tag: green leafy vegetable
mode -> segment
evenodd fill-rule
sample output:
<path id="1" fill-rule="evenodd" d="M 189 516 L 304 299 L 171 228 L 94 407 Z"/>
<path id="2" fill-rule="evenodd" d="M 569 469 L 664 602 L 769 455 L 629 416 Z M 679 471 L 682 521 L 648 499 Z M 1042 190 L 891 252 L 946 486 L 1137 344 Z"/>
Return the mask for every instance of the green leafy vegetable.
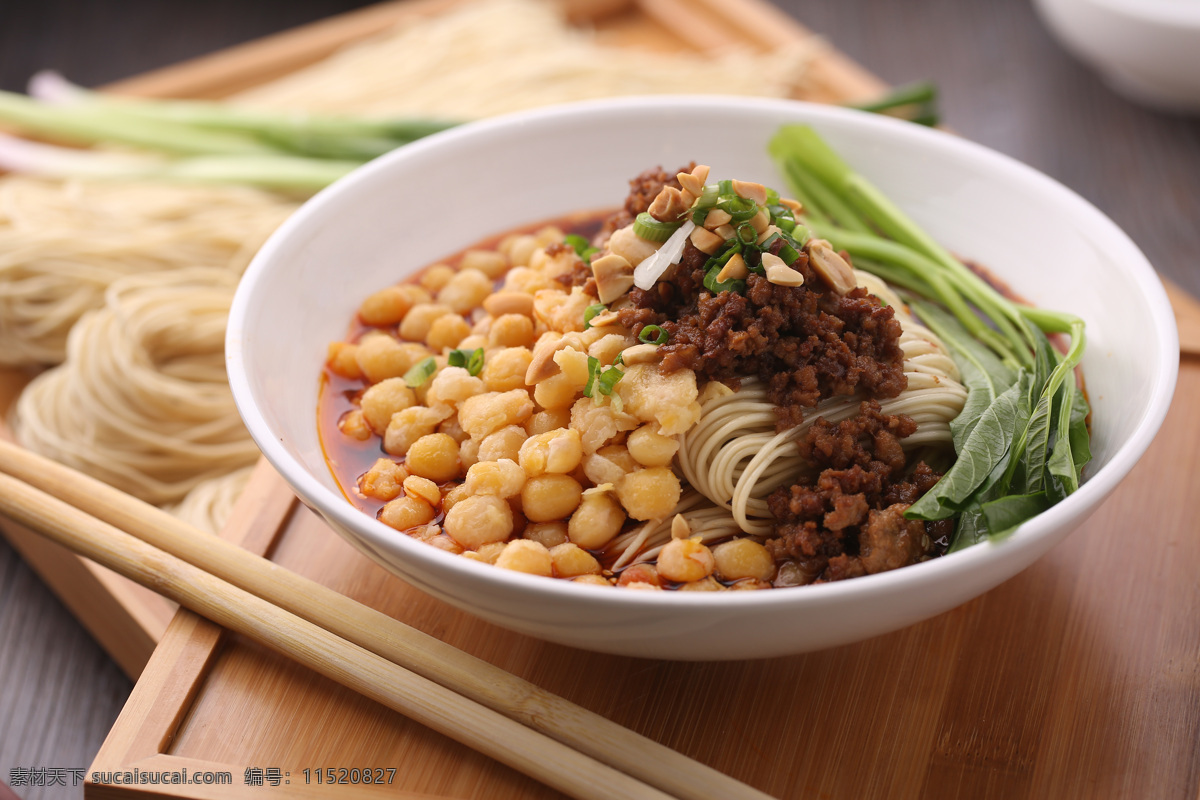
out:
<path id="1" fill-rule="evenodd" d="M 1073 375 L 1085 347 L 1084 323 L 1070 314 L 1025 306 L 1009 300 L 935 241 L 877 189 L 842 160 L 810 127 L 785 125 L 770 142 L 769 150 L 805 207 L 805 222 L 836 248 L 848 251 L 856 264 L 919 296 L 910 300 L 915 313 L 946 343 L 957 363 L 969 398 L 950 429 L 958 458 L 942 479 L 907 511 L 908 517 L 931 520 L 958 516 L 951 552 L 991 537 L 1005 537 L 1024 522 L 1078 488 L 1082 470 L 1090 458 L 1086 425 L 1087 405 Z M 1066 353 L 1055 351 L 1046 334 L 1068 334 L 1071 340 Z"/>

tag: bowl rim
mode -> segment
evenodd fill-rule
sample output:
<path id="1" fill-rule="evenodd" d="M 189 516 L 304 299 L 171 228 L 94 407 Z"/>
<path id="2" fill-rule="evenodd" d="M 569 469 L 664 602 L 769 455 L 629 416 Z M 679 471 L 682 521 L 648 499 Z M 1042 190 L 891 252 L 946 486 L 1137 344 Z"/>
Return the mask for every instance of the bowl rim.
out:
<path id="1" fill-rule="evenodd" d="M 1124 17 L 1128 20 L 1137 20 L 1154 23 L 1163 26 L 1196 30 L 1200 29 L 1200 4 L 1178 0 L 1083 0 L 1099 8 Z"/>
<path id="2" fill-rule="evenodd" d="M 400 552 L 413 569 L 461 572 L 466 580 L 481 583 L 485 590 L 533 594 L 568 603 L 607 597 L 606 602 L 625 609 L 662 609 L 673 605 L 708 610 L 749 607 L 763 609 L 799 603 L 818 606 L 837 603 L 846 595 L 864 599 L 969 572 L 1015 548 L 1034 547 L 1082 512 L 1095 507 L 1130 471 L 1149 446 L 1163 422 L 1172 399 L 1178 368 L 1178 335 L 1167 293 L 1146 257 L 1124 231 L 1088 201 L 1058 181 L 1000 152 L 951 134 L 880 115 L 805 101 L 708 95 L 654 95 L 591 100 L 534 109 L 472 122 L 425 138 L 373 160 L 319 192 L 284 222 L 260 249 L 245 272 L 231 307 L 226 339 L 226 367 L 238 411 L 261 451 L 301 498 L 341 526 L 363 538 L 372 548 Z M 1154 319 L 1154 340 L 1162 344 L 1149 403 L 1124 445 L 1073 494 L 1025 524 L 1002 542 L 986 542 L 912 566 L 840 582 L 798 587 L 798 591 L 726 592 L 609 592 L 593 595 L 571 582 L 518 573 L 475 562 L 409 539 L 357 509 L 340 493 L 324 485 L 287 452 L 255 404 L 242 348 L 252 295 L 266 271 L 289 240 L 355 188 L 398 163 L 421 159 L 427 152 L 498 132 L 626 111 L 677 113 L 700 106 L 776 114 L 780 123 L 829 120 L 879 131 L 881 135 L 906 141 L 933 142 L 956 155 L 1011 174 L 1012 179 L 1046 195 L 1091 226 L 1106 230 L 1123 263 L 1143 288 Z"/>

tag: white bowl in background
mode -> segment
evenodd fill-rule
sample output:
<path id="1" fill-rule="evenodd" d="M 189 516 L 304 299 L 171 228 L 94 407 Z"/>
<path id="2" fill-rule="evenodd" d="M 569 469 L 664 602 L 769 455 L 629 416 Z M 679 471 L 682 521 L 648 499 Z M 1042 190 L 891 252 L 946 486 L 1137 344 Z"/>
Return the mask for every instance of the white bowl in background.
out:
<path id="1" fill-rule="evenodd" d="M 1067 49 L 1099 72 L 1116 91 L 1131 100 L 1157 109 L 1178 112 L 1200 112 L 1200 0 L 1035 0 L 1035 5 L 1046 25 Z"/>
<path id="2" fill-rule="evenodd" d="M 740 659 L 784 655 L 849 643 L 898 629 L 951 609 L 1017 574 L 1079 526 L 1134 466 L 1166 415 L 1178 367 L 1177 335 L 1165 292 L 1140 250 L 1103 214 L 1065 187 L 1014 160 L 945 133 L 866 113 L 789 101 L 702 97 L 655 97 L 593 102 L 539 110 L 467 125 L 415 143 L 370 163 L 316 196 L 283 225 L 255 257 L 238 290 L 227 330 L 227 370 L 241 415 L 263 452 L 303 500 L 357 548 L 417 588 L 506 628 L 562 644 L 618 654 L 671 659 Z M 983 263 L 1036 304 L 1072 312 L 1087 320 L 1089 344 L 1083 364 L 1093 405 L 1093 459 L 1080 490 L 999 543 L 987 543 L 900 570 L 822 585 L 755 592 L 698 593 L 621 591 L 520 574 L 463 559 L 411 539 L 349 505 L 330 474 L 318 438 L 315 406 L 327 343 L 343 338 L 362 298 L 492 234 L 577 211 L 619 206 L 627 191 L 627 180 L 650 166 L 676 167 L 693 159 L 711 165 L 715 177 L 735 177 L 783 187 L 765 145 L 780 124 L 809 122 L 842 154 L 950 249 Z"/>

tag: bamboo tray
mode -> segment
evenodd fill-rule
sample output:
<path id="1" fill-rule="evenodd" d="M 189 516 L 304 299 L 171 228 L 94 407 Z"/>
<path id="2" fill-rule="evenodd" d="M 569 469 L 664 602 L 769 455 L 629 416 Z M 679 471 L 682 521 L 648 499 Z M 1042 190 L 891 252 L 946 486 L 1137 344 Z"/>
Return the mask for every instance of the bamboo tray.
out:
<path id="1" fill-rule="evenodd" d="M 262 463 L 223 536 L 778 797 L 992 797 L 1197 796 L 1200 703 L 1197 677 L 1200 541 L 1182 499 L 1200 494 L 1200 425 L 1185 401 L 1200 390 L 1200 360 L 1185 355 L 1172 414 L 1148 455 L 1088 526 L 1022 574 L 982 597 L 934 620 L 860 644 L 787 659 L 710 664 L 649 661 L 591 654 L 515 635 L 463 614 L 412 589 L 358 554 L 301 505 L 269 467 Z M 86 786 L 93 798 L 314 796 L 319 797 L 541 798 L 558 795 L 520 775 L 221 629 L 10 525 L 5 534 L 131 675 L 143 676 L 89 771 L 228 771 L 233 786 Z M 410 14 L 437 14 L 460 0 L 408 0 L 374 7 L 125 82 L 114 88 L 142 94 L 214 97 L 287 72 Z M 572 0 L 573 14 L 596 25 L 609 41 L 674 49 L 715 47 L 733 40 L 766 47 L 807 33 L 763 0 Z M 813 100 L 850 100 L 874 96 L 883 85 L 831 49 L 818 60 Z M 313 769 L 369 768 L 392 775 L 384 785 L 318 785 Z M 1186 353 L 1200 353 L 1200 307 L 1182 294 L 1175 299 Z M 10 403 L 24 379 L 0 374 L 0 406 Z M 246 769 L 263 771 L 265 786 L 246 785 Z M 1130 530 L 1144 537 L 1136 548 L 1128 545 Z"/>

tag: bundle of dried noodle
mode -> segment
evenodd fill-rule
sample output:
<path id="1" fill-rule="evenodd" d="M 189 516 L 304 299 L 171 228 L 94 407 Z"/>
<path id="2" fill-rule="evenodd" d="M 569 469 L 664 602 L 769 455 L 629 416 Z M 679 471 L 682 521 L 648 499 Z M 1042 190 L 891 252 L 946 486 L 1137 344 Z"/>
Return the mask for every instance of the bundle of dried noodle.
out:
<path id="1" fill-rule="evenodd" d="M 635 94 L 727 94 L 782 97 L 795 95 L 805 80 L 807 67 L 822 44 L 816 38 L 764 54 L 739 49 L 716 55 L 669 54 L 599 45 L 590 33 L 566 25 L 560 6 L 536 0 L 483 0 L 435 18 L 408 22 L 373 40 L 353 46 L 313 66 L 238 96 L 236 102 L 257 107 L 317 111 L 471 119 L 561 102 Z"/>
<path id="2" fill-rule="evenodd" d="M 295 209 L 296 203 L 265 192 L 239 187 L 203 187 L 121 182 L 60 182 L 7 175 L 0 182 L 0 365 L 15 366 L 58 363 L 65 358 L 67 335 L 82 313 L 102 305 L 107 286 L 122 276 L 187 267 L 214 267 L 240 274 L 266 237 Z"/>
<path id="3" fill-rule="evenodd" d="M 22 445 L 94 476 L 150 503 L 175 504 L 205 481 L 253 464 L 259 453 L 238 417 L 225 373 L 223 343 L 228 312 L 238 277 L 233 271 L 210 268 L 189 268 L 120 278 L 107 290 L 104 308 L 87 313 L 71 331 L 66 362 L 36 378 L 22 394 L 16 407 L 16 434 Z"/>

